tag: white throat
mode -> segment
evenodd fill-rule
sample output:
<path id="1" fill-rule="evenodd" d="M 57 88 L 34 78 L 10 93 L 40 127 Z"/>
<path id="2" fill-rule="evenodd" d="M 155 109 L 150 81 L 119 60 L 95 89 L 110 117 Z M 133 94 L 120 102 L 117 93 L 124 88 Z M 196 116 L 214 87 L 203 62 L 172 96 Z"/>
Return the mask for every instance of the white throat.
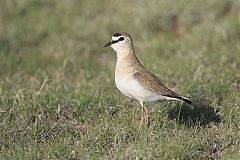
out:
<path id="1" fill-rule="evenodd" d="M 130 52 L 130 48 L 128 47 L 112 47 L 115 52 L 116 52 L 117 56 L 117 58 L 118 58 L 127 54 Z"/>

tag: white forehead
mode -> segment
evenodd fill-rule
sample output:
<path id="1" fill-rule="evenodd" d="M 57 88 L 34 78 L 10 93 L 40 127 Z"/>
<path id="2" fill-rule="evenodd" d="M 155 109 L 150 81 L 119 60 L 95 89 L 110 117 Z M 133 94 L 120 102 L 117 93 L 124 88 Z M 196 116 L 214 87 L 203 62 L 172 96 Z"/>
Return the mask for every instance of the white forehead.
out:
<path id="1" fill-rule="evenodd" d="M 115 41 L 122 37 L 124 38 L 124 36 L 116 36 L 118 37 L 112 36 L 112 40 Z"/>

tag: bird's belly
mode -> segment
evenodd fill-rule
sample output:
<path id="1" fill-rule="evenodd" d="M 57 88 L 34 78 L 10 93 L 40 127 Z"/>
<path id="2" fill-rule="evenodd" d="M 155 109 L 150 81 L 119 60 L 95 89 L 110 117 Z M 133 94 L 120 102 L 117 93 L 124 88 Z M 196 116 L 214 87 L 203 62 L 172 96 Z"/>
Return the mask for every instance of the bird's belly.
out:
<path id="1" fill-rule="evenodd" d="M 160 101 L 165 99 L 164 96 L 159 95 L 149 90 L 144 87 L 135 79 L 131 77 L 123 76 L 121 77 L 115 78 L 115 82 L 117 87 L 122 94 L 124 94 L 124 95 L 137 100 L 139 101 L 146 102 L 153 102 Z"/>

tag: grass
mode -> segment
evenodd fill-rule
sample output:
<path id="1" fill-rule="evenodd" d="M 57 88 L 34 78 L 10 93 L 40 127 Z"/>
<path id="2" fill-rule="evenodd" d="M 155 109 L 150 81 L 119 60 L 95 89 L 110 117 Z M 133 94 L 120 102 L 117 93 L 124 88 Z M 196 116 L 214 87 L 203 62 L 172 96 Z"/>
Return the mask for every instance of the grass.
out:
<path id="1" fill-rule="evenodd" d="M 128 0 L 118 1 L 88 1 L 74 0 L 70 1 L 56 0 L 49 1 L 25 0 L 0 0 L 0 19 L 0 125 L 0 159 L 170 159 L 238 159 L 240 152 L 239 130 L 240 112 L 240 16 L 238 1 L 216 0 L 203 3 L 199 0 L 165 1 L 132 1 Z M 117 91 L 114 82 L 114 71 L 116 56 L 112 49 L 100 49 L 101 45 L 110 40 L 112 34 L 120 31 L 127 31 L 132 35 L 137 54 L 145 66 L 159 77 L 168 86 L 184 95 L 192 97 L 196 104 L 193 108 L 177 102 L 165 102 L 146 106 L 151 110 L 150 126 L 144 125 L 140 130 L 138 125 L 141 111 L 139 104 L 126 98 Z"/>

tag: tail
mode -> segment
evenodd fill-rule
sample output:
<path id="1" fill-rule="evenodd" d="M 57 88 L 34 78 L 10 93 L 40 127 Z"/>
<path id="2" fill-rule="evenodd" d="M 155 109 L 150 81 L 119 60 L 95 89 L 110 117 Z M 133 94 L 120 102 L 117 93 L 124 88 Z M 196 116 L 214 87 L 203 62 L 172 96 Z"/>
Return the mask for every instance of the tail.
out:
<path id="1" fill-rule="evenodd" d="M 180 96 L 176 98 L 178 98 L 178 99 L 190 105 L 194 104 L 192 103 L 194 102 L 190 99 L 182 96 Z"/>

